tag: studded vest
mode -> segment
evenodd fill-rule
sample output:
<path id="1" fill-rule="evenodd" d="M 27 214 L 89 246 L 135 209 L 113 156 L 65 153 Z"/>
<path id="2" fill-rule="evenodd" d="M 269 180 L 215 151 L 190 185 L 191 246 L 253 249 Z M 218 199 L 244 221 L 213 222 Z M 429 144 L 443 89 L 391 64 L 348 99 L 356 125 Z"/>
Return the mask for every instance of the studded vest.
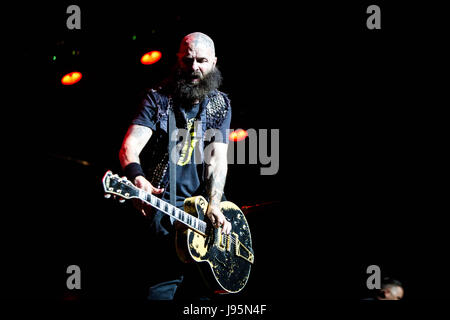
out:
<path id="1" fill-rule="evenodd" d="M 156 116 L 156 129 L 151 138 L 148 148 L 149 152 L 144 155 L 143 163 L 145 168 L 147 178 L 154 187 L 161 188 L 166 188 L 169 181 L 169 162 L 168 145 L 169 141 L 168 136 L 168 117 L 170 108 L 174 110 L 175 117 L 178 129 L 186 127 L 186 121 L 182 112 L 174 105 L 172 100 L 169 96 L 162 94 L 159 91 L 151 89 L 151 93 L 158 108 Z M 205 141 L 205 131 L 209 129 L 216 129 L 220 128 L 227 115 L 231 110 L 230 101 L 227 95 L 217 90 L 213 90 L 200 104 L 200 118 L 202 125 L 201 132 L 198 134 L 204 138 L 199 141 L 201 143 L 199 147 L 202 151 L 204 147 L 209 141 Z"/>

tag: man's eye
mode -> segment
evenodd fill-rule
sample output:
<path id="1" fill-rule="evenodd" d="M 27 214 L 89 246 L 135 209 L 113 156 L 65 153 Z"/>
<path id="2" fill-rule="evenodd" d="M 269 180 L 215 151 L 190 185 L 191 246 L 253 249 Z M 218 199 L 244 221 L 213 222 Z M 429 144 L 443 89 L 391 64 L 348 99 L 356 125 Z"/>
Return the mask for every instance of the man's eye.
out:
<path id="1" fill-rule="evenodd" d="M 190 58 L 185 57 L 184 59 L 183 57 L 183 61 L 184 63 L 190 65 L 188 64 L 193 64 L 194 60 L 196 60 L 198 64 L 199 63 L 207 63 L 208 61 L 208 59 L 206 58 L 202 58 L 198 59 Z"/>

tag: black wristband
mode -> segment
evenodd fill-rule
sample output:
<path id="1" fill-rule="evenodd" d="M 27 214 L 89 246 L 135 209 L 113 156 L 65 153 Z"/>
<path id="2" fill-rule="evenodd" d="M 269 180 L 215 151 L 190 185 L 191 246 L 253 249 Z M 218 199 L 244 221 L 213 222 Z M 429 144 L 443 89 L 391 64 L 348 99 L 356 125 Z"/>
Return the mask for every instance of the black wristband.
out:
<path id="1" fill-rule="evenodd" d="M 124 172 L 127 178 L 133 183 L 134 183 L 134 179 L 138 176 L 142 176 L 145 177 L 145 175 L 142 168 L 140 164 L 136 162 L 133 162 L 129 164 L 124 168 Z"/>

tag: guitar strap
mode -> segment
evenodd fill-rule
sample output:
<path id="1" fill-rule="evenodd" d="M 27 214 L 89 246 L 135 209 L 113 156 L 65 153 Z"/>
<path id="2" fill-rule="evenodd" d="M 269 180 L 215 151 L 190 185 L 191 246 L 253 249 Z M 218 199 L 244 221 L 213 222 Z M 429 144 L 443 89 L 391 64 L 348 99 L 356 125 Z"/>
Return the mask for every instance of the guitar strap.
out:
<path id="1" fill-rule="evenodd" d="M 169 184 L 170 188 L 170 203 L 176 207 L 176 167 L 178 159 L 178 154 L 176 146 L 177 140 L 177 130 L 175 117 L 173 109 L 171 104 L 169 104 L 169 172 L 170 180 Z"/>

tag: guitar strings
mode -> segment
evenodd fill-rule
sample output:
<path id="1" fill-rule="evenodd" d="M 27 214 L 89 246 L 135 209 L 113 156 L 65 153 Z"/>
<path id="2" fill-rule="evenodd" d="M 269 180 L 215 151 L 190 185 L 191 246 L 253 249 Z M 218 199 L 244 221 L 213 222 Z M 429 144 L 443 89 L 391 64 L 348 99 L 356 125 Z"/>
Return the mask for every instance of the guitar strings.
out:
<path id="1" fill-rule="evenodd" d="M 137 197 L 142 201 L 143 201 L 156 208 L 168 214 L 181 222 L 188 224 L 191 227 L 198 231 L 201 231 L 182 219 L 177 218 L 172 214 L 168 212 L 171 210 L 167 210 L 167 212 L 153 203 L 152 198 L 156 198 L 155 196 L 150 193 L 144 191 L 142 195 L 142 197 L 140 191 L 143 189 L 140 189 L 133 185 L 130 185 L 135 189 L 139 190 L 140 195 Z M 204 223 L 206 224 L 206 222 L 186 212 L 185 211 L 173 206 L 173 205 L 168 203 L 163 200 L 158 199 L 169 206 L 167 207 L 173 209 L 170 211 L 174 212 L 174 210 L 178 210 L 183 214 L 187 215 L 191 217 L 191 219 L 196 219 L 201 223 L 197 223 L 197 225 Z M 242 242 L 231 235 L 227 234 L 225 234 L 225 238 L 228 242 L 231 238 L 231 243 L 235 244 L 236 246 L 242 244 Z M 127 184 L 127 186 L 131 186 L 129 185 Z"/>
<path id="2" fill-rule="evenodd" d="M 175 208 L 175 210 L 179 210 L 182 214 L 190 215 L 191 219 L 196 219 L 201 223 L 206 223 L 206 222 L 186 212 L 185 211 L 175 207 L 172 208 L 174 206 L 168 203 L 169 207 L 170 208 L 171 208 L 173 212 L 174 208 Z M 145 199 L 139 198 L 145 202 L 151 205 L 164 212 L 166 211 L 151 202 L 153 201 L 148 201 L 146 195 L 150 195 L 150 197 L 154 197 L 154 196 L 146 192 L 145 191 L 144 196 Z M 236 240 L 232 235 L 227 234 L 226 233 L 225 238 L 228 242 L 231 238 L 231 243 L 235 244 L 236 246 L 242 244 L 240 240 Z M 182 219 L 177 219 L 175 216 L 174 218 L 178 220 L 183 220 L 179 222 L 188 223 Z M 168 212 L 165 212 L 168 214 L 173 217 L 173 215 Z M 190 225 L 189 226 L 195 229 L 197 229 Z M 160 201 L 164 202 L 163 200 L 159 199 Z M 199 231 L 201 230 L 196 230 Z"/>
<path id="3" fill-rule="evenodd" d="M 235 244 L 236 245 L 242 244 L 241 243 L 241 241 L 240 240 L 236 240 L 232 235 L 226 234 L 225 237 L 227 240 L 231 239 L 231 242 Z M 240 243 L 235 242 L 237 241 Z"/>

